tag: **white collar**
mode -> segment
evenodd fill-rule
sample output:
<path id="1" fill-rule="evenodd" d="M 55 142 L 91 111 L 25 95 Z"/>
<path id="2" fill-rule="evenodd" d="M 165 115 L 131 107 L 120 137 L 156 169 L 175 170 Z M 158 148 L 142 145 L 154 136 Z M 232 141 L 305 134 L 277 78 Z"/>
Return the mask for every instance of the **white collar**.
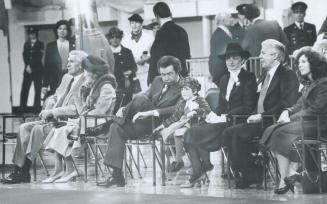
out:
<path id="1" fill-rule="evenodd" d="M 113 53 L 117 53 L 121 52 L 122 47 L 121 46 L 120 44 L 119 46 L 115 48 L 116 47 L 110 46 Z"/>
<path id="2" fill-rule="evenodd" d="M 229 29 L 224 25 L 219 25 L 218 27 L 222 29 L 228 36 L 232 38 L 232 35 Z"/>
<path id="3" fill-rule="evenodd" d="M 276 71 L 280 64 L 281 63 L 277 63 L 274 67 L 271 68 L 268 72 L 270 76 L 270 80 L 268 81 L 271 81 Z"/>
<path id="4" fill-rule="evenodd" d="M 234 82 L 238 82 L 239 80 L 238 76 L 242 68 L 238 70 L 234 70 L 232 71 L 228 70 L 228 71 L 230 74 L 230 80 L 231 78 Z"/>
<path id="5" fill-rule="evenodd" d="M 303 28 L 304 26 L 304 22 L 299 23 L 301 22 L 295 22 L 297 21 L 294 22 L 299 29 L 301 29 L 301 24 L 302 26 Z"/>
<path id="6" fill-rule="evenodd" d="M 161 27 L 166 23 L 173 20 L 172 19 L 171 17 L 166 17 L 168 18 L 161 18 L 160 21 Z"/>

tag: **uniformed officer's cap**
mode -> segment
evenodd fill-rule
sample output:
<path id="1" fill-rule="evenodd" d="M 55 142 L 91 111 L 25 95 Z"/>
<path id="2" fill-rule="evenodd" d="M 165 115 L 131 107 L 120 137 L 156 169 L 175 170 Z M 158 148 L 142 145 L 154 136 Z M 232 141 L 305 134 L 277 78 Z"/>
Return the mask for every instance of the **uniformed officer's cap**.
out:
<path id="1" fill-rule="evenodd" d="M 246 8 L 247 4 L 241 4 L 237 6 L 236 9 L 237 10 L 239 14 L 244 15 L 245 15 L 246 10 L 247 6 Z"/>
<path id="2" fill-rule="evenodd" d="M 27 32 L 29 34 L 37 34 L 38 33 L 38 29 L 35 27 L 28 27 Z"/>
<path id="3" fill-rule="evenodd" d="M 307 4 L 303 2 L 297 2 L 293 4 L 292 4 L 291 8 L 294 13 L 305 13 L 305 12 L 307 8 Z"/>
<path id="4" fill-rule="evenodd" d="M 245 17 L 246 18 L 251 21 L 256 18 L 260 16 L 260 10 L 256 5 L 252 4 L 246 4 L 245 15 L 244 13 Z"/>

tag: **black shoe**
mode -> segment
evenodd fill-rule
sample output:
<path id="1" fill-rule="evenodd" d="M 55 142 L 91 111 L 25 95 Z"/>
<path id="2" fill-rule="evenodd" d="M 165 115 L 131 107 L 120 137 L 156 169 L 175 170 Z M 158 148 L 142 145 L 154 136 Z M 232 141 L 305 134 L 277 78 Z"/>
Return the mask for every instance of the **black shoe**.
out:
<path id="1" fill-rule="evenodd" d="M 114 186 L 119 187 L 124 187 L 125 185 L 125 181 L 124 177 L 119 177 L 121 178 L 115 177 L 109 177 L 106 181 L 98 183 L 97 186 L 108 187 L 106 188 Z"/>
<path id="2" fill-rule="evenodd" d="M 15 173 L 17 174 L 13 174 L 9 175 L 6 179 L 4 179 L 3 183 L 6 184 L 11 184 L 26 183 L 30 183 L 31 179 L 31 177 L 29 173 Z"/>
<path id="3" fill-rule="evenodd" d="M 249 188 L 251 184 L 245 180 L 245 179 L 241 177 L 237 177 L 236 179 L 235 177 L 235 189 L 244 189 Z"/>
<path id="4" fill-rule="evenodd" d="M 209 171 L 213 170 L 214 166 L 210 163 L 211 164 L 206 164 L 202 163 L 201 166 L 202 164 L 202 170 L 204 173 Z"/>
<path id="5" fill-rule="evenodd" d="M 184 162 L 182 161 L 178 161 L 180 162 L 173 161 L 175 162 L 172 162 L 170 170 L 170 172 L 176 172 L 180 170 L 180 169 L 184 167 Z"/>
<path id="6" fill-rule="evenodd" d="M 284 194 L 288 192 L 290 189 L 287 185 L 285 187 L 279 188 L 274 190 L 274 193 L 280 195 L 280 194 Z"/>
<path id="7" fill-rule="evenodd" d="M 286 185 L 290 185 L 294 186 L 296 182 L 297 182 L 301 183 L 302 181 L 302 176 L 299 174 L 294 174 L 294 175 L 287 177 L 284 178 L 284 183 L 285 181 Z"/>

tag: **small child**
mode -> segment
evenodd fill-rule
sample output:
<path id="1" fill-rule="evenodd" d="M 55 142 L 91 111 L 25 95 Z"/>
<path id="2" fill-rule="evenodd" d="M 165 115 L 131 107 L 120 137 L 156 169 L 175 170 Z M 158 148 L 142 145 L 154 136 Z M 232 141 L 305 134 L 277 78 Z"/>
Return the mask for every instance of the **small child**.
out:
<path id="1" fill-rule="evenodd" d="M 186 130 L 190 127 L 191 123 L 190 119 L 195 117 L 199 119 L 199 123 L 204 123 L 207 115 L 211 111 L 210 107 L 203 97 L 200 97 L 198 94 L 201 88 L 201 84 L 197 80 L 187 76 L 184 80 L 183 85 L 181 92 L 182 100 L 179 101 L 176 106 L 176 110 L 173 115 L 168 118 L 159 126 L 153 131 L 156 132 L 160 131 L 161 136 L 165 139 L 170 135 L 174 136 L 176 151 L 176 161 L 172 163 L 172 168 L 169 170 L 172 172 L 176 172 L 181 169 L 184 165 L 182 158 L 184 154 L 183 143 L 183 136 Z"/>

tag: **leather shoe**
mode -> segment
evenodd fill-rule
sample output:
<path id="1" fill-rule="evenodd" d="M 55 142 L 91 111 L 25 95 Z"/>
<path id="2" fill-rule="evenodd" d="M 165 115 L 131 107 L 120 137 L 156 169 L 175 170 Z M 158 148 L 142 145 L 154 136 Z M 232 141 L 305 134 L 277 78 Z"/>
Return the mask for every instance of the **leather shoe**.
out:
<path id="1" fill-rule="evenodd" d="M 280 194 L 278 195 L 283 194 L 284 194 L 288 192 L 290 189 L 287 185 L 285 186 L 284 187 L 275 189 L 274 192 L 276 194 Z"/>
<path id="2" fill-rule="evenodd" d="M 5 179 L 4 179 L 3 183 L 6 184 L 11 184 L 26 183 L 30 183 L 31 179 L 31 177 L 29 173 L 17 173 L 9 176 Z"/>
<path id="3" fill-rule="evenodd" d="M 295 174 L 288 177 L 285 177 L 284 180 L 287 185 L 292 185 L 294 186 L 296 182 L 297 182 L 301 183 L 302 181 L 302 176 L 299 174 Z"/>
<path id="4" fill-rule="evenodd" d="M 174 161 L 173 163 L 172 161 L 171 167 L 169 171 L 172 172 L 176 172 L 180 170 L 180 169 L 184 167 L 184 162 L 183 161 L 179 161 L 179 162 Z"/>
<path id="5" fill-rule="evenodd" d="M 97 186 L 108 187 L 106 188 L 114 186 L 119 187 L 124 187 L 125 185 L 125 181 L 124 177 L 119 177 L 121 178 L 115 177 L 109 177 L 106 181 L 98 183 Z"/>

